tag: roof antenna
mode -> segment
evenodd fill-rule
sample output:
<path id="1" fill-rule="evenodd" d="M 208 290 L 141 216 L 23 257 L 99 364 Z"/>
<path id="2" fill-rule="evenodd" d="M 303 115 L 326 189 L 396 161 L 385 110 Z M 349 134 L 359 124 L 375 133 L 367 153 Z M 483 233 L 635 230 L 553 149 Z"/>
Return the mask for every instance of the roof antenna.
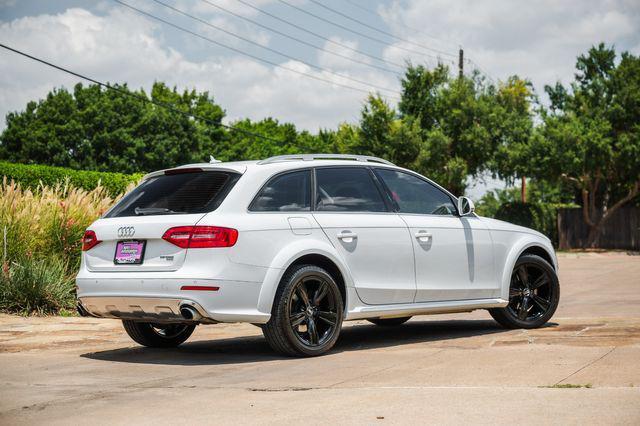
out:
<path id="1" fill-rule="evenodd" d="M 221 163 L 221 161 L 216 159 L 211 155 L 210 154 L 210 158 L 209 162 L 210 164 L 217 163 Z"/>

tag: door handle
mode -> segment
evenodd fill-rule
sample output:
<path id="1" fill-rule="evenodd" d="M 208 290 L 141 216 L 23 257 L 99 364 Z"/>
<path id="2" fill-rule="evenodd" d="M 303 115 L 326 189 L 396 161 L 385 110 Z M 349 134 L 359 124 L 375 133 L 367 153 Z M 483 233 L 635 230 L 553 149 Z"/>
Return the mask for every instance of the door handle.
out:
<path id="1" fill-rule="evenodd" d="M 337 238 L 342 240 L 347 243 L 351 242 L 355 239 L 357 239 L 357 234 L 350 231 L 344 231 L 342 232 L 337 234 Z"/>
<path id="2" fill-rule="evenodd" d="M 431 240 L 432 238 L 432 234 L 426 231 L 422 230 L 417 232 L 416 232 L 415 236 L 418 241 L 421 242 L 425 242 L 425 243 Z"/>

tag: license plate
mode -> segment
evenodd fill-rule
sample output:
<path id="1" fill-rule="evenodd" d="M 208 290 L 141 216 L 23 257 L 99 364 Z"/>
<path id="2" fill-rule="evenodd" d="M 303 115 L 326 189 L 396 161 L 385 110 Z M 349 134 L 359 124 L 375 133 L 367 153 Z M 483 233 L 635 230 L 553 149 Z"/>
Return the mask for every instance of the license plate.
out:
<path id="1" fill-rule="evenodd" d="M 145 241 L 117 241 L 116 250 L 114 260 L 114 264 L 141 264 L 143 261 L 145 246 Z"/>

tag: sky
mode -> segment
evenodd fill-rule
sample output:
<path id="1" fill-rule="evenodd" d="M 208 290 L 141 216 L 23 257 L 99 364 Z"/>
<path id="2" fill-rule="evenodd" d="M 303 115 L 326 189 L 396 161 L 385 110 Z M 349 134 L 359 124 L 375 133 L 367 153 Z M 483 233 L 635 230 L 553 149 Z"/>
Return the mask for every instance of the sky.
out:
<path id="1" fill-rule="evenodd" d="M 102 81 L 127 82 L 131 88 L 149 88 L 154 81 L 163 81 L 174 87 L 208 91 L 226 112 L 225 122 L 247 117 L 258 120 L 269 116 L 315 133 L 321 128 L 335 128 L 340 122 L 357 122 L 367 92 L 378 91 L 393 105 L 397 102 L 402 66 L 407 61 L 432 67 L 439 61 L 456 68 L 459 47 L 465 50 L 465 71 L 477 68 L 496 82 L 514 74 L 530 79 L 541 98 L 545 84 L 572 81 L 576 57 L 601 41 L 640 55 L 640 0 L 496 0 L 492 1 L 450 0 L 118 0 L 166 21 L 155 20 L 112 0 L 85 1 L 65 0 L 0 0 L 0 42 L 12 47 Z M 54 87 L 71 87 L 80 80 L 0 48 L 0 115 L 23 109 L 29 100 L 41 99 Z M 0 131 L 6 125 L 0 120 Z"/>

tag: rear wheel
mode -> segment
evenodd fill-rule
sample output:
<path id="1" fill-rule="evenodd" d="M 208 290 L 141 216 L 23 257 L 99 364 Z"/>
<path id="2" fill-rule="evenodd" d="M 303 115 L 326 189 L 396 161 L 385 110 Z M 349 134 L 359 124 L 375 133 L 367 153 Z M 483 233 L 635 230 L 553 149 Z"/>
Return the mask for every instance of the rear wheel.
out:
<path id="1" fill-rule="evenodd" d="M 269 322 L 263 326 L 263 333 L 270 346 L 276 351 L 283 354 L 293 356 L 314 356 L 322 354 L 331 349 L 337 340 L 341 329 L 343 312 L 343 303 L 341 293 L 334 279 L 323 269 L 314 265 L 299 265 L 287 272 L 283 278 L 276 294 L 271 316 Z"/>
<path id="2" fill-rule="evenodd" d="M 403 324 L 409 320 L 412 317 L 410 316 L 406 317 L 392 318 L 375 318 L 367 319 L 367 321 L 379 326 L 398 326 Z"/>
<path id="3" fill-rule="evenodd" d="M 512 273 L 509 292 L 509 304 L 504 308 L 498 308 L 490 309 L 489 312 L 496 321 L 507 328 L 537 328 L 546 323 L 552 316 L 557 308 L 560 294 L 559 282 L 555 271 L 549 263 L 537 255 L 523 255 L 517 260 Z"/>
<path id="4" fill-rule="evenodd" d="M 195 325 L 183 324 L 158 324 L 132 321 L 128 320 L 123 320 L 123 326 L 128 335 L 136 342 L 144 346 L 161 348 L 176 347 L 188 339 L 195 329 Z"/>

